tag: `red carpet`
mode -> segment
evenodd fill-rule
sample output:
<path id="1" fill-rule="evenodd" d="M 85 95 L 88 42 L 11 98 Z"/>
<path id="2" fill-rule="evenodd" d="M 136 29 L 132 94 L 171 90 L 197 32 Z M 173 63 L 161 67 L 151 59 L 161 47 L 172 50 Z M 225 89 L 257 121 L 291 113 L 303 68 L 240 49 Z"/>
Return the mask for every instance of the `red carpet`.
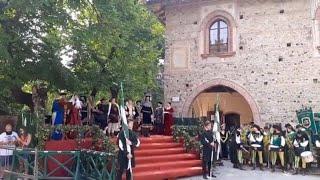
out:
<path id="1" fill-rule="evenodd" d="M 136 160 L 136 166 L 133 170 L 134 174 L 134 180 L 154 180 L 175 179 L 179 177 L 186 177 L 199 175 L 202 173 L 201 166 L 201 161 L 197 155 L 189 153 L 186 153 L 181 143 L 175 143 L 172 137 L 168 136 L 152 136 L 148 138 L 142 137 L 140 139 L 141 143 L 139 148 L 135 150 Z"/>

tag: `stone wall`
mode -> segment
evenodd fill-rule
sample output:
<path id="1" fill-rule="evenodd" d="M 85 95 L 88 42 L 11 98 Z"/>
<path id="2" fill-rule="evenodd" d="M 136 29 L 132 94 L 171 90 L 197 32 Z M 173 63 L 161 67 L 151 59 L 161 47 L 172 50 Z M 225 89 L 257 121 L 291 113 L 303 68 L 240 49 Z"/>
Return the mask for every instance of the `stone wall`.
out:
<path id="1" fill-rule="evenodd" d="M 180 96 L 180 101 L 172 103 L 176 110 L 176 116 L 187 116 L 188 108 L 187 101 L 196 97 L 193 92 L 198 91 L 203 84 L 220 78 L 222 86 L 225 81 L 230 81 L 245 89 L 246 96 L 252 98 L 257 106 L 259 116 L 255 116 L 255 120 L 260 123 L 267 122 L 282 122 L 296 121 L 295 111 L 303 105 L 310 106 L 316 111 L 320 112 L 320 96 L 318 95 L 320 78 L 320 59 L 313 57 L 313 23 L 310 11 L 310 4 L 303 0 L 287 0 L 282 2 L 274 0 L 257 1 L 251 0 L 249 4 L 245 1 L 222 0 L 200 1 L 196 0 L 190 3 L 166 6 L 166 56 L 164 77 L 165 81 L 165 97 L 169 102 L 172 97 Z M 202 58 L 201 54 L 203 49 L 203 36 L 201 32 L 201 23 L 206 16 L 216 10 L 222 10 L 232 15 L 236 25 L 233 37 L 234 56 L 225 58 L 213 57 Z"/>

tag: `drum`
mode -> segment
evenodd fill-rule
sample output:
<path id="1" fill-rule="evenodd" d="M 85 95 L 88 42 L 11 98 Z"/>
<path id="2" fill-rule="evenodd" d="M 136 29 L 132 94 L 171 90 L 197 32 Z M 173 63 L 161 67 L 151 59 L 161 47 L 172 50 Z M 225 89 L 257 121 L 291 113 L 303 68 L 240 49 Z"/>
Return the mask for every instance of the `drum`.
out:
<path id="1" fill-rule="evenodd" d="M 275 145 L 269 145 L 270 152 L 271 151 L 279 151 L 280 149 L 280 147 Z"/>
<path id="2" fill-rule="evenodd" d="M 314 158 L 311 151 L 306 151 L 301 153 L 301 158 L 305 160 L 304 161 L 307 163 L 310 163 L 314 161 Z"/>
<path id="3" fill-rule="evenodd" d="M 255 148 L 260 148 L 262 146 L 258 144 L 252 144 L 251 146 Z"/>

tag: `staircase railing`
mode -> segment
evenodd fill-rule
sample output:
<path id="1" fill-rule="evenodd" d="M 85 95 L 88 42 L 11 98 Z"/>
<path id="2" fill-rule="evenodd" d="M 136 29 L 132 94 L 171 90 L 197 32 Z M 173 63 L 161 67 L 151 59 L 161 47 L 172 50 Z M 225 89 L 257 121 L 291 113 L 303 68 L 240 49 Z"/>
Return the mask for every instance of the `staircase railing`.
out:
<path id="1" fill-rule="evenodd" d="M 11 168 L 4 171 L 6 177 L 9 177 L 9 179 L 26 178 L 31 179 L 64 179 L 62 180 L 71 179 L 77 180 L 79 179 L 110 180 L 114 180 L 116 176 L 116 163 L 114 154 L 106 153 L 98 151 L 85 150 L 79 151 L 38 151 L 35 149 L 7 149 L 9 150 L 13 150 L 13 159 Z M 25 172 L 25 168 L 21 168 L 21 163 L 27 168 L 27 172 Z"/>

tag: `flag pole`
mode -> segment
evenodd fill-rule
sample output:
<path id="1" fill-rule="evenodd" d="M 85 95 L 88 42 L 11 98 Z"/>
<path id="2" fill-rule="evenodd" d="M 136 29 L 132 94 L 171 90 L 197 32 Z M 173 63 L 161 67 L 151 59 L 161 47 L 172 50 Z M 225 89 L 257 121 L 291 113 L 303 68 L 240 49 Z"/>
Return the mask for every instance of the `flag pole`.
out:
<path id="1" fill-rule="evenodd" d="M 124 133 L 125 138 L 128 139 L 129 139 L 129 134 L 128 123 L 126 117 L 124 106 L 125 105 L 124 98 L 123 82 L 121 80 L 120 85 L 121 96 L 120 103 L 120 111 L 122 122 L 122 126 Z M 128 159 L 128 168 L 126 168 L 130 170 L 131 178 L 131 180 L 133 179 L 133 173 L 132 168 L 131 159 Z M 131 147 L 126 142 L 127 150 L 131 155 Z"/>
<path id="2" fill-rule="evenodd" d="M 213 135 L 213 143 L 216 139 L 218 142 L 218 147 L 217 149 L 219 150 L 220 139 L 219 128 L 220 121 L 219 112 L 218 107 L 219 109 L 219 96 L 217 93 L 217 100 L 215 108 L 215 118 L 214 122 L 215 122 L 212 129 Z M 212 147 L 211 158 L 211 164 L 212 164 L 213 164 L 214 152 L 215 147 Z M 211 166 L 209 174 L 211 180 L 212 178 L 213 165 L 212 165 Z M 219 156 L 219 152 L 217 150 L 217 157 Z"/>

